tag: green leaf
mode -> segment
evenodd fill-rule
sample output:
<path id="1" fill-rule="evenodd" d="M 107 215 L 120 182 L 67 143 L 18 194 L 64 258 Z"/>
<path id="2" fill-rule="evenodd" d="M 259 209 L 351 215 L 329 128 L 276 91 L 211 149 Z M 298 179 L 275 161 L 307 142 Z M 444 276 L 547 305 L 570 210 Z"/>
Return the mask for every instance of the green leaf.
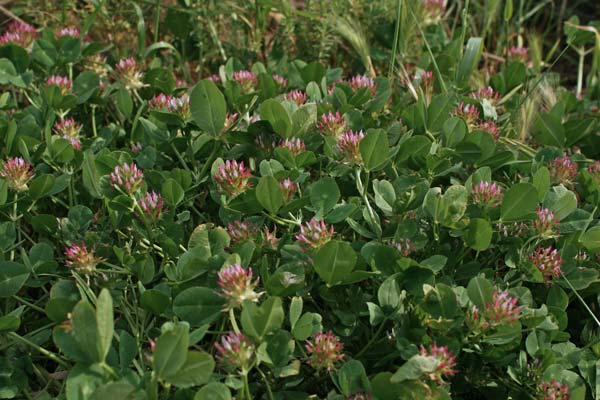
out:
<path id="1" fill-rule="evenodd" d="M 29 271 L 24 265 L 9 261 L 0 261 L 0 297 L 9 297 L 14 295 L 19 292 L 19 291 L 29 277 Z"/>
<path id="2" fill-rule="evenodd" d="M 391 276 L 384 281 L 379 288 L 377 294 L 379 304 L 384 311 L 392 311 L 397 309 L 401 304 L 401 290 L 399 284 L 397 283 L 396 276 Z"/>
<path id="3" fill-rule="evenodd" d="M 259 203 L 271 214 L 276 214 L 279 209 L 284 205 L 284 199 L 282 191 L 278 181 L 272 176 L 262 176 L 256 188 L 256 197 Z"/>
<path id="4" fill-rule="evenodd" d="M 133 101 L 128 91 L 124 88 L 120 88 L 115 94 L 116 98 L 116 105 L 118 110 L 127 118 L 130 116 L 133 110 Z"/>
<path id="5" fill-rule="evenodd" d="M 282 326 L 284 319 L 284 312 L 281 298 L 277 297 L 269 297 L 260 307 L 254 303 L 244 302 L 241 319 L 243 331 L 247 334 L 258 339 L 262 339 L 268 334 L 278 329 Z"/>
<path id="6" fill-rule="evenodd" d="M 322 318 L 319 314 L 313 313 L 304 313 L 300 318 L 295 324 L 292 329 L 292 334 L 296 340 L 302 341 L 307 339 L 316 333 L 322 330 Z"/>
<path id="7" fill-rule="evenodd" d="M 302 312 L 303 306 L 303 301 L 302 297 L 296 296 L 291 299 L 290 306 L 289 315 L 290 325 L 293 329 L 300 316 Z"/>
<path id="8" fill-rule="evenodd" d="M 4 333 L 9 332 L 16 331 L 20 326 L 21 321 L 20 318 L 14 315 L 10 314 L 0 317 L 0 333 Z"/>
<path id="9" fill-rule="evenodd" d="M 480 218 L 476 218 L 471 220 L 465 239 L 467 244 L 472 248 L 478 251 L 482 251 L 487 249 L 490 245 L 493 233 L 492 227 L 488 221 Z"/>
<path id="10" fill-rule="evenodd" d="M 202 80 L 192 90 L 190 96 L 190 106 L 193 119 L 200 129 L 214 136 L 218 136 L 224 128 L 227 108 L 225 97 L 213 82 L 208 80 Z"/>
<path id="11" fill-rule="evenodd" d="M 370 391 L 370 384 L 364 367 L 360 361 L 356 360 L 349 360 L 337 371 L 336 378 L 338 385 L 343 395 L 348 396 L 355 394 L 361 390 Z"/>
<path id="12" fill-rule="evenodd" d="M 169 205 L 173 206 L 177 206 L 184 198 L 185 193 L 183 189 L 179 183 L 175 179 L 169 178 L 162 184 L 161 192 L 165 200 Z"/>
<path id="13" fill-rule="evenodd" d="M 588 230 L 580 236 L 579 242 L 588 250 L 591 251 L 595 251 L 600 250 L 600 225 L 596 225 Z"/>
<path id="14" fill-rule="evenodd" d="M 310 186 L 310 200 L 312 205 L 318 212 L 318 214 L 323 215 L 332 210 L 339 200 L 341 195 L 335 179 L 327 177 L 317 181 Z"/>
<path id="15" fill-rule="evenodd" d="M 538 191 L 534 185 L 527 183 L 517 183 L 508 190 L 503 199 L 501 207 L 501 219 L 505 221 L 516 220 L 524 217 L 536 209 L 538 202 Z"/>
<path id="16" fill-rule="evenodd" d="M 89 361 L 99 363 L 103 362 L 105 357 L 103 350 L 102 344 L 100 340 L 96 314 L 92 306 L 86 301 L 81 300 L 74 308 L 72 314 L 72 324 L 74 337 L 78 345 L 79 349 L 85 353 Z"/>
<path id="17" fill-rule="evenodd" d="M 277 101 L 273 99 L 268 99 L 261 103 L 259 110 L 261 118 L 269 122 L 276 133 L 285 138 L 288 138 L 292 136 L 292 121 L 286 109 Z"/>
<path id="18" fill-rule="evenodd" d="M 209 380 L 215 367 L 215 363 L 212 357 L 207 353 L 199 351 L 188 351 L 185 363 L 179 368 L 175 374 L 172 374 L 165 377 L 166 381 L 180 388 L 187 388 L 204 384 Z"/>
<path id="19" fill-rule="evenodd" d="M 326 282 L 329 286 L 334 286 L 343 283 L 354 268 L 357 258 L 355 251 L 348 243 L 340 241 L 330 241 L 317 251 L 314 257 L 314 266 L 315 270 L 322 280 Z"/>
<path id="20" fill-rule="evenodd" d="M 218 382 L 211 382 L 200 389 L 194 396 L 194 400 L 232 400 L 231 394 L 229 388 L 225 384 Z"/>
<path id="21" fill-rule="evenodd" d="M 136 389 L 133 385 L 125 381 L 117 381 L 108 383 L 97 388 L 89 398 L 89 400 L 104 400 L 109 398 L 113 400 L 123 400 L 130 399 L 132 394 Z"/>
<path id="22" fill-rule="evenodd" d="M 220 316 L 226 300 L 220 296 L 216 296 L 214 290 L 203 287 L 192 287 L 183 291 L 176 296 L 173 305 L 173 311 L 177 316 L 186 321 L 193 326 L 199 326 L 212 323 Z"/>
<path id="23" fill-rule="evenodd" d="M 503 12 L 503 18 L 505 22 L 507 22 L 512 18 L 513 12 L 513 1 L 511 0 L 506 0 Z"/>
<path id="24" fill-rule="evenodd" d="M 458 86 L 463 86 L 467 84 L 472 73 L 478 65 L 482 55 L 483 49 L 483 38 L 470 38 L 467 43 L 462 59 L 458 67 L 456 78 L 456 82 Z"/>
<path id="25" fill-rule="evenodd" d="M 310 103 L 301 106 L 293 113 L 291 118 L 293 127 L 294 136 L 299 137 L 303 135 L 313 126 L 317 123 L 317 105 L 314 103 Z"/>
<path id="26" fill-rule="evenodd" d="M 536 188 L 538 192 L 538 200 L 541 201 L 545 198 L 546 194 L 550 188 L 551 182 L 550 174 L 548 168 L 542 165 L 536 172 L 533 177 L 533 184 Z"/>
<path id="27" fill-rule="evenodd" d="M 156 341 L 153 357 L 153 361 L 154 371 L 159 379 L 165 379 L 177 373 L 186 362 L 187 358 L 187 350 L 189 342 L 189 324 L 180 322 L 174 325 L 169 329 L 162 333 Z"/>
<path id="28" fill-rule="evenodd" d="M 389 148 L 389 144 L 386 132 L 382 130 L 373 130 L 366 135 L 359 143 L 359 148 L 366 171 L 372 171 L 383 165 L 388 160 Z"/>
<path id="29" fill-rule="evenodd" d="M 562 221 L 577 209 L 577 199 L 576 194 L 562 186 L 554 186 L 551 191 L 546 196 L 544 202 L 544 206 L 548 208 L 555 213 L 555 218 Z"/>
<path id="30" fill-rule="evenodd" d="M 161 315 L 169 307 L 170 303 L 170 299 L 168 295 L 161 291 L 157 289 L 149 289 L 144 291 L 140 297 L 140 305 L 145 309 L 156 315 Z"/>
<path id="31" fill-rule="evenodd" d="M 55 177 L 50 174 L 45 174 L 39 176 L 32 180 L 29 186 L 29 193 L 33 200 L 37 200 L 41 198 L 50 193 L 55 183 Z"/>
<path id="32" fill-rule="evenodd" d="M 416 380 L 422 377 L 423 374 L 432 372 L 436 370 L 438 366 L 438 360 L 434 357 L 416 355 L 412 357 L 394 373 L 390 379 L 391 383 L 397 383 L 412 380 Z"/>
<path id="33" fill-rule="evenodd" d="M 493 295 L 494 289 L 490 281 L 485 278 L 481 276 L 479 276 L 471 279 L 467 287 L 467 294 L 470 300 L 481 310 L 485 309 L 486 304 L 490 303 L 493 299 Z"/>
<path id="34" fill-rule="evenodd" d="M 96 311 L 96 319 L 98 330 L 98 338 L 100 349 L 100 354 L 102 361 L 106 357 L 110 349 L 114 331 L 113 306 L 112 298 L 108 290 L 104 287 L 98 297 Z"/>
<path id="35" fill-rule="evenodd" d="M 555 146 L 559 148 L 563 148 L 566 139 L 564 126 L 562 125 L 560 117 L 557 116 L 550 113 L 540 113 L 535 123 L 534 134 L 541 144 Z"/>

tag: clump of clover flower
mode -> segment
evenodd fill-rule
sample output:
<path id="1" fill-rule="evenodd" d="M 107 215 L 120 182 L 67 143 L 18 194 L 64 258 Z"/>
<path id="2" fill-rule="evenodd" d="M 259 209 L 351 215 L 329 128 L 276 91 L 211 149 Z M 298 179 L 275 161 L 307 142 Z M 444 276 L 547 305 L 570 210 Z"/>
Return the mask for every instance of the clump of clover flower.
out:
<path id="1" fill-rule="evenodd" d="M 415 245 L 410 239 L 406 238 L 402 238 L 400 239 L 394 240 L 390 242 L 390 246 L 394 247 L 397 251 L 405 257 L 408 257 L 415 249 Z"/>
<path id="2" fill-rule="evenodd" d="M 297 240 L 307 247 L 317 249 L 321 247 L 331 240 L 334 233 L 334 229 L 333 226 L 328 227 L 323 220 L 317 220 L 313 217 L 310 221 L 300 226 L 300 233 L 295 236 L 296 240 Z"/>
<path id="3" fill-rule="evenodd" d="M 420 355 L 426 357 L 433 357 L 437 362 L 437 366 L 434 371 L 425 374 L 433 382 L 444 382 L 444 378 L 455 375 L 458 372 L 455 370 L 456 362 L 456 358 L 450 351 L 447 346 L 438 346 L 434 342 L 428 350 L 423 346 L 420 347 Z"/>
<path id="4" fill-rule="evenodd" d="M 228 370 L 239 370 L 244 375 L 251 369 L 254 359 L 256 348 L 252 340 L 242 333 L 231 332 L 221 337 L 221 342 L 216 342 L 215 347 L 218 352 L 216 356 L 220 363 Z"/>
<path id="5" fill-rule="evenodd" d="M 103 78 L 107 78 L 109 74 L 109 68 L 106 59 L 106 57 L 100 54 L 94 54 L 87 57 L 85 61 L 85 67 L 90 70 L 96 73 L 99 77 Z"/>
<path id="6" fill-rule="evenodd" d="M 587 171 L 591 176 L 595 183 L 600 185 L 600 161 L 596 161 L 591 165 L 587 167 Z"/>
<path id="7" fill-rule="evenodd" d="M 363 131 L 353 132 L 355 131 L 351 130 L 350 131 L 343 133 L 338 141 L 337 146 L 338 150 L 343 157 L 345 161 L 355 164 L 362 164 L 362 158 L 359 146 L 360 142 L 365 136 Z"/>
<path id="8" fill-rule="evenodd" d="M 267 247 L 272 249 L 276 249 L 278 245 L 279 241 L 279 240 L 276 235 L 276 229 L 274 229 L 272 233 L 266 226 L 264 226 L 262 232 L 262 246 Z"/>
<path id="9" fill-rule="evenodd" d="M 356 92 L 362 89 L 368 89 L 372 95 L 375 95 L 377 88 L 375 81 L 371 78 L 365 75 L 355 75 L 349 80 L 347 82 L 354 92 Z"/>
<path id="10" fill-rule="evenodd" d="M 473 186 L 471 194 L 474 204 L 479 205 L 485 208 L 493 208 L 498 206 L 501 202 L 503 197 L 502 188 L 494 182 L 485 181 L 481 181 Z"/>
<path id="11" fill-rule="evenodd" d="M 115 67 L 115 71 L 117 75 L 118 79 L 123 85 L 126 89 L 131 90 L 137 90 L 143 87 L 144 85 L 142 81 L 143 75 L 135 59 L 131 58 L 126 58 L 120 60 Z"/>
<path id="12" fill-rule="evenodd" d="M 326 114 L 322 114 L 321 119 L 317 124 L 318 129 L 326 136 L 332 137 L 337 139 L 343 134 L 346 128 L 346 121 L 344 117 L 338 112 L 335 113 L 329 112 Z"/>
<path id="13" fill-rule="evenodd" d="M 228 300 L 228 308 L 234 308 L 240 306 L 246 301 L 257 302 L 262 294 L 254 291 L 260 278 L 253 279 L 253 272 L 250 266 L 247 270 L 239 264 L 224 266 L 218 273 L 217 285 L 221 288 L 222 296 Z"/>
<path id="14" fill-rule="evenodd" d="M 116 166 L 112 173 L 110 174 L 111 186 L 116 189 L 129 194 L 133 193 L 139 189 L 143 182 L 143 172 L 139 169 L 135 163 L 123 163 L 125 164 Z"/>
<path id="15" fill-rule="evenodd" d="M 336 363 L 344 359 L 345 355 L 343 353 L 343 343 L 334 335 L 332 331 L 326 332 L 319 332 L 314 335 L 312 340 L 307 340 L 305 348 L 308 354 L 308 363 L 317 370 L 324 370 L 331 371 L 335 369 Z"/>
<path id="16" fill-rule="evenodd" d="M 160 193 L 153 192 L 146 192 L 144 196 L 139 200 L 140 207 L 144 214 L 151 218 L 153 220 L 158 220 L 161 218 L 162 214 L 168 211 L 164 206 L 164 201 Z"/>
<path id="17" fill-rule="evenodd" d="M 181 118 L 185 120 L 191 118 L 190 99 L 188 94 L 184 93 L 179 97 L 172 97 L 170 101 L 171 112 L 177 113 Z"/>
<path id="18" fill-rule="evenodd" d="M 287 138 L 289 139 L 285 139 L 280 142 L 279 147 L 285 148 L 289 149 L 291 153 L 295 156 L 306 151 L 306 147 L 304 142 L 302 139 L 298 138 Z"/>
<path id="19" fill-rule="evenodd" d="M 519 320 L 522 307 L 518 306 L 518 298 L 511 297 L 507 291 L 495 291 L 491 302 L 485 305 L 485 310 L 479 310 L 478 306 L 473 306 L 472 311 L 472 319 L 483 328 L 497 327 L 506 324 L 511 324 Z"/>
<path id="20" fill-rule="evenodd" d="M 14 21 L 9 25 L 7 30 L 0 38 L 0 45 L 6 45 L 10 43 L 16 44 L 24 48 L 29 47 L 35 39 L 36 35 L 36 29 L 30 25 L 23 22 L 18 21 Z"/>
<path id="21" fill-rule="evenodd" d="M 65 249 L 66 265 L 74 269 L 78 272 L 85 274 L 91 274 L 95 271 L 96 267 L 103 260 L 95 256 L 93 251 L 87 249 L 85 243 L 78 244 L 74 243 Z"/>
<path id="22" fill-rule="evenodd" d="M 264 152 L 269 153 L 274 150 L 274 148 L 278 146 L 278 145 L 275 140 L 274 141 L 271 137 L 264 133 L 259 133 L 256 137 L 254 141 L 255 144 L 257 148 Z M 281 146 L 281 142 L 280 141 L 279 146 Z"/>
<path id="23" fill-rule="evenodd" d="M 252 185 L 249 181 L 251 174 L 250 170 L 244 166 L 244 162 L 242 161 L 238 163 L 236 160 L 227 160 L 226 162 L 218 166 L 217 172 L 214 176 L 214 180 L 218 186 L 218 192 L 231 197 L 235 197 L 247 190 Z"/>
<path id="24" fill-rule="evenodd" d="M 0 172 L 0 176 L 6 180 L 8 187 L 17 192 L 23 192 L 28 190 L 28 183 L 34 177 L 34 172 L 30 163 L 25 161 L 22 157 L 13 157 L 15 158 L 10 158 L 5 161 Z"/>
<path id="25" fill-rule="evenodd" d="M 223 131 L 225 131 L 229 129 L 230 127 L 234 125 L 234 124 L 237 120 L 239 116 L 239 114 L 238 113 L 234 113 L 232 114 L 228 112 L 227 112 L 224 126 Z"/>
<path id="26" fill-rule="evenodd" d="M 500 136 L 500 130 L 496 124 L 495 122 L 490 119 L 487 120 L 487 121 L 479 123 L 477 126 L 477 129 L 487 132 L 492 136 L 494 140 L 498 140 Z"/>
<path id="27" fill-rule="evenodd" d="M 482 87 L 470 94 L 472 98 L 480 101 L 484 100 L 488 100 L 492 104 L 496 103 L 500 98 L 500 93 L 495 91 L 492 87 L 488 86 L 489 87 Z"/>
<path id="28" fill-rule="evenodd" d="M 445 10 L 445 0 L 424 0 L 423 4 L 424 8 L 425 18 L 425 23 L 430 24 L 435 23 L 439 21 L 443 15 Z"/>
<path id="29" fill-rule="evenodd" d="M 256 86 L 258 82 L 258 78 L 255 73 L 247 70 L 238 71 L 234 72 L 233 76 L 233 80 L 239 84 L 242 88 L 244 92 L 249 92 L 253 91 Z"/>
<path id="30" fill-rule="evenodd" d="M 536 400 L 569 400 L 570 398 L 568 386 L 559 382 L 555 380 L 551 380 L 549 381 L 542 381 L 538 386 L 536 392 Z"/>
<path id="31" fill-rule="evenodd" d="M 67 27 L 60 29 L 56 34 L 57 39 L 64 37 L 78 38 L 80 37 L 80 33 L 79 29 L 72 27 Z"/>
<path id="32" fill-rule="evenodd" d="M 558 218 L 556 218 L 555 213 L 548 209 L 540 206 L 536 211 L 537 217 L 533 222 L 533 227 L 536 232 L 540 235 L 546 237 L 551 236 L 555 233 L 557 224 L 560 222 Z"/>
<path id="33" fill-rule="evenodd" d="M 576 177 L 578 172 L 576 163 L 572 161 L 570 157 L 566 156 L 562 156 L 556 158 L 550 162 L 549 162 L 548 166 L 553 183 L 559 183 L 568 184 Z"/>
<path id="34" fill-rule="evenodd" d="M 65 118 L 67 119 L 62 119 L 54 124 L 53 130 L 55 134 L 66 140 L 70 142 L 74 149 L 79 150 L 81 147 L 79 136 L 82 126 L 81 124 L 77 122 L 72 118 Z"/>
<path id="35" fill-rule="evenodd" d="M 272 77 L 275 82 L 280 86 L 282 87 L 286 87 L 288 83 L 287 79 L 277 74 L 273 74 Z"/>
<path id="36" fill-rule="evenodd" d="M 170 109 L 171 105 L 172 97 L 163 93 L 160 93 L 151 98 L 148 103 L 148 107 L 152 110 L 160 111 L 165 112 L 171 111 Z"/>
<path id="37" fill-rule="evenodd" d="M 252 239 L 255 235 L 258 229 L 250 223 L 247 219 L 240 221 L 241 220 L 236 220 L 231 223 L 228 223 L 227 230 L 229 236 L 232 242 L 237 243 L 246 241 Z"/>
<path id="38" fill-rule="evenodd" d="M 134 153 L 138 153 L 142 151 L 143 147 L 143 145 L 139 142 L 134 142 L 136 143 L 132 143 L 130 147 L 132 152 Z"/>
<path id="39" fill-rule="evenodd" d="M 477 125 L 477 123 L 480 117 L 479 108 L 475 105 L 462 102 L 452 111 L 451 115 L 457 117 L 464 119 L 470 129 Z"/>
<path id="40" fill-rule="evenodd" d="M 307 97 L 306 93 L 300 90 L 294 90 L 290 92 L 289 92 L 284 95 L 284 100 L 289 100 L 294 102 L 299 106 L 300 106 L 306 103 L 307 99 Z"/>
<path id="41" fill-rule="evenodd" d="M 64 96 L 70 94 L 72 88 L 72 84 L 71 80 L 67 77 L 58 75 L 54 75 L 49 77 L 46 81 L 46 86 L 57 86 L 60 90 L 61 94 Z"/>
<path id="42" fill-rule="evenodd" d="M 563 261 L 559 254 L 557 249 L 554 249 L 552 246 L 544 247 L 539 246 L 530 256 L 530 260 L 539 271 L 541 272 L 546 283 L 549 283 L 552 279 L 560 276 Z"/>
<path id="43" fill-rule="evenodd" d="M 213 74 L 203 79 L 208 80 L 213 82 L 216 84 L 222 83 L 221 82 L 221 77 L 217 74 Z"/>
<path id="44" fill-rule="evenodd" d="M 279 185 L 283 193 L 284 198 L 286 202 L 289 202 L 297 191 L 298 190 L 298 186 L 291 179 L 287 178 L 286 179 L 279 181 Z"/>
<path id="45" fill-rule="evenodd" d="M 529 52 L 528 48 L 524 47 L 521 47 L 513 46 L 509 48 L 508 53 L 508 58 L 512 60 L 517 61 L 524 63 L 528 62 L 529 56 Z"/>

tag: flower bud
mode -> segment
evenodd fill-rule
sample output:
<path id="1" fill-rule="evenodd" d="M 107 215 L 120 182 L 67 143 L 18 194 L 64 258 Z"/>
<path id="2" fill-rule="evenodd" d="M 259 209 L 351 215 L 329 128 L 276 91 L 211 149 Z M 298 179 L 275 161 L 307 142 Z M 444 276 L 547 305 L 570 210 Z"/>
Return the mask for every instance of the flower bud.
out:
<path id="1" fill-rule="evenodd" d="M 116 189 L 131 195 L 140 188 L 143 182 L 143 173 L 141 169 L 140 171 L 135 163 L 127 164 L 129 163 L 124 163 L 123 165 L 115 167 L 114 171 L 110 174 L 111 186 Z"/>
<path id="2" fill-rule="evenodd" d="M 8 187 L 17 192 L 23 192 L 28 190 L 28 182 L 33 178 L 34 174 L 31 164 L 27 162 L 21 157 L 15 157 L 7 160 L 0 171 L 0 176 L 6 180 Z"/>

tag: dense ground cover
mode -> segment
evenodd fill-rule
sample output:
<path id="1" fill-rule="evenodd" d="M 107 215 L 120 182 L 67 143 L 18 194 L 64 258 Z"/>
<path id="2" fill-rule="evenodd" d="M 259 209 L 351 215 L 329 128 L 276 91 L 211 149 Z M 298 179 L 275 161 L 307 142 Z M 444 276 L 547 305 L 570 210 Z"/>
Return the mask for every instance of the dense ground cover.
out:
<path id="1" fill-rule="evenodd" d="M 0 398 L 83 399 L 329 399 L 595 399 L 600 397 L 599 223 L 600 186 L 598 90 L 600 42 L 596 24 L 570 16 L 567 7 L 556 15 L 539 3 L 495 1 L 491 10 L 478 3 L 428 1 L 284 2 L 87 2 L 84 9 L 69 2 L 15 5 L 12 12 L 0 42 Z M 318 18 L 318 13 L 331 6 L 348 7 L 348 15 Z M 556 65 L 569 72 L 565 78 L 553 71 Z"/>

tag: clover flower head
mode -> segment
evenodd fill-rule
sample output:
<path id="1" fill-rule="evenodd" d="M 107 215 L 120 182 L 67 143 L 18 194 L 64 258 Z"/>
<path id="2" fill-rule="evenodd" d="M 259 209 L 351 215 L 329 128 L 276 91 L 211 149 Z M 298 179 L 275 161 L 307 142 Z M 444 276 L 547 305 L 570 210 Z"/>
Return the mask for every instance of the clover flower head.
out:
<path id="1" fill-rule="evenodd" d="M 227 112 L 224 126 L 223 130 L 225 131 L 229 129 L 230 127 L 234 125 L 234 124 L 237 120 L 239 116 L 239 114 L 237 113 L 231 113 Z"/>
<path id="2" fill-rule="evenodd" d="M 261 133 L 256 136 L 254 142 L 257 148 L 264 152 L 269 153 L 274 150 L 275 147 L 280 146 L 281 148 L 281 141 L 279 144 L 269 136 L 263 133 Z"/>
<path id="3" fill-rule="evenodd" d="M 445 0 L 424 0 L 423 4 L 424 6 L 425 15 L 426 23 L 433 23 L 438 21 L 443 15 L 445 11 Z"/>
<path id="4" fill-rule="evenodd" d="M 570 398 L 568 386 L 559 382 L 555 380 L 551 380 L 549 381 L 543 381 L 538 385 L 536 393 L 536 399 L 541 400 L 569 400 Z"/>
<path id="5" fill-rule="evenodd" d="M 317 249 L 321 247 L 331 240 L 334 233 L 334 229 L 333 226 L 328 227 L 323 220 L 317 220 L 313 217 L 310 221 L 300 226 L 300 233 L 295 236 L 296 240 L 297 240 L 307 247 Z"/>
<path id="6" fill-rule="evenodd" d="M 231 197 L 237 196 L 247 190 L 252 185 L 249 181 L 251 174 L 250 170 L 244 166 L 244 162 L 242 161 L 238 163 L 236 160 L 228 160 L 223 164 L 219 165 L 218 169 L 214 177 L 214 180 L 218 186 L 218 191 L 221 193 Z"/>
<path id="7" fill-rule="evenodd" d="M 596 161 L 591 165 L 586 168 L 589 173 L 597 183 L 600 183 L 600 161 Z"/>
<path id="8" fill-rule="evenodd" d="M 344 346 L 342 342 L 334 335 L 332 331 L 326 332 L 319 332 L 314 335 L 312 341 L 308 339 L 305 346 L 308 354 L 308 363 L 314 368 L 318 370 L 326 369 L 326 370 L 331 371 L 335 369 L 336 363 L 344 359 L 345 356 L 342 351 Z"/>
<path id="9" fill-rule="evenodd" d="M 179 97 L 171 97 L 170 102 L 170 111 L 178 114 L 181 118 L 185 120 L 190 118 L 191 116 L 190 102 L 190 98 L 188 94 L 184 93 Z"/>
<path id="10" fill-rule="evenodd" d="M 354 92 L 364 88 L 368 89 L 372 95 L 375 95 L 377 89 L 375 81 L 371 78 L 365 75 L 354 75 L 348 82 L 349 86 L 351 87 Z"/>
<path id="11" fill-rule="evenodd" d="M 225 368 L 233 370 L 239 370 L 245 373 L 251 368 L 255 354 L 256 348 L 251 339 L 242 333 L 231 332 L 221 337 L 221 342 L 216 342 L 214 347 L 218 350 L 216 356 L 219 361 Z"/>
<path id="12" fill-rule="evenodd" d="M 576 177 L 578 172 L 577 168 L 577 164 L 571 158 L 567 156 L 562 156 L 556 158 L 548 164 L 548 166 L 553 183 L 561 183 L 568 184 Z"/>
<path id="13" fill-rule="evenodd" d="M 158 220 L 161 218 L 162 214 L 168 211 L 164 205 L 164 201 L 160 193 L 153 192 L 146 192 L 144 196 L 139 200 L 139 204 L 141 208 L 145 215 L 149 216 L 153 220 Z"/>
<path id="14" fill-rule="evenodd" d="M 246 301 L 257 302 L 262 294 L 254 291 L 260 279 L 253 280 L 253 272 L 250 266 L 247 270 L 239 264 L 225 266 L 218 273 L 217 285 L 221 288 L 222 296 L 228 299 L 228 307 L 233 308 L 240 306 Z"/>
<path id="15" fill-rule="evenodd" d="M 556 217 L 554 212 L 546 208 L 540 206 L 536 211 L 537 219 L 533 221 L 533 227 L 535 231 L 539 234 L 543 236 L 550 236 L 554 234 L 557 225 L 560 221 Z"/>
<path id="16" fill-rule="evenodd" d="M 258 229 L 250 223 L 247 219 L 241 221 L 239 220 L 234 221 L 228 224 L 227 231 L 230 238 L 232 242 L 237 243 L 243 242 L 252 239 L 255 235 Z"/>
<path id="17" fill-rule="evenodd" d="M 481 313 L 477 306 L 473 306 L 472 313 L 471 313 L 473 320 L 479 322 L 482 328 L 496 327 L 501 325 L 514 323 L 519 320 L 522 307 L 518 306 L 518 298 L 511 297 L 507 291 L 495 291 L 491 302 L 485 305 L 485 308 Z"/>
<path id="18" fill-rule="evenodd" d="M 493 104 L 500 99 L 500 93 L 495 91 L 492 87 L 488 86 L 489 87 L 484 87 L 478 88 L 475 92 L 471 93 L 471 98 L 481 101 L 485 99 L 486 100 Z"/>
<path id="19" fill-rule="evenodd" d="M 503 197 L 502 188 L 494 182 L 483 181 L 473 186 L 472 193 L 473 203 L 481 206 L 485 208 L 493 208 L 498 206 L 501 202 Z"/>
<path id="20" fill-rule="evenodd" d="M 156 95 L 151 99 L 149 100 L 148 105 L 151 110 L 154 110 L 166 112 L 171 112 L 171 104 L 173 97 L 162 93 Z"/>
<path id="21" fill-rule="evenodd" d="M 525 63 L 528 61 L 529 57 L 529 52 L 528 48 L 524 47 L 511 46 L 508 51 L 508 55 L 509 59 L 515 60 L 520 62 Z"/>
<path id="22" fill-rule="evenodd" d="M 285 148 L 289 149 L 291 153 L 295 156 L 306 151 L 306 147 L 305 144 L 303 140 L 299 138 L 289 138 L 282 140 L 279 145 L 279 147 Z"/>
<path id="23" fill-rule="evenodd" d="M 482 131 L 487 132 L 492 136 L 494 140 L 498 140 L 500 136 L 500 130 L 499 128 L 493 120 L 489 119 L 486 121 L 482 122 L 477 125 L 477 129 L 481 130 Z"/>
<path id="24" fill-rule="evenodd" d="M 30 163 L 25 161 L 22 157 L 13 157 L 15 158 L 10 158 L 5 161 L 0 172 L 0 176 L 6 180 L 8 187 L 17 192 L 23 192 L 28 190 L 28 183 L 34 177 L 34 172 Z"/>
<path id="25" fill-rule="evenodd" d="M 72 27 L 67 27 L 60 29 L 56 34 L 57 39 L 64 37 L 78 38 L 80 37 L 80 33 L 79 29 Z"/>
<path id="26" fill-rule="evenodd" d="M 73 118 L 65 118 L 67 119 L 62 119 L 54 124 L 53 130 L 55 134 L 69 141 L 75 150 L 80 150 L 81 144 L 79 139 L 79 135 L 82 128 L 82 125 L 74 120 Z"/>
<path id="27" fill-rule="evenodd" d="M 107 78 L 109 73 L 109 68 L 106 59 L 106 57 L 100 54 L 93 54 L 86 58 L 85 63 L 86 68 L 96 73 L 100 77 Z"/>
<path id="28" fill-rule="evenodd" d="M 272 77 L 277 84 L 282 87 L 286 87 L 288 83 L 287 79 L 277 74 L 273 74 Z"/>
<path id="29" fill-rule="evenodd" d="M 389 243 L 393 247 L 401 254 L 405 257 L 408 257 L 415 249 L 415 245 L 410 239 L 406 238 L 402 238 L 400 239 L 394 240 Z"/>
<path id="30" fill-rule="evenodd" d="M 93 251 L 87 249 L 85 243 L 78 244 L 74 242 L 72 245 L 66 248 L 65 252 L 66 262 L 65 260 L 66 265 L 84 274 L 90 274 L 94 272 L 97 265 L 103 260 L 95 256 Z"/>
<path id="31" fill-rule="evenodd" d="M 467 103 L 461 102 L 454 110 L 450 115 L 464 119 L 467 124 L 470 128 L 475 127 L 480 117 L 479 110 L 476 105 Z"/>
<path id="32" fill-rule="evenodd" d="M 427 357 L 435 358 L 437 362 L 437 368 L 433 371 L 427 374 L 427 377 L 432 381 L 439 382 L 443 382 L 443 378 L 455 375 L 458 372 L 455 370 L 456 362 L 456 358 L 448 348 L 447 346 L 438 346 L 434 342 L 428 350 L 423 346 L 420 347 L 420 355 Z"/>
<path id="33" fill-rule="evenodd" d="M 539 246 L 530 256 L 530 260 L 542 274 L 547 284 L 550 283 L 551 280 L 560 276 L 563 261 L 559 254 L 557 249 L 554 249 L 552 246 L 544 247 Z"/>
<path id="34" fill-rule="evenodd" d="M 57 86 L 60 90 L 61 94 L 64 96 L 68 95 L 71 91 L 72 87 L 72 81 L 67 77 L 57 75 L 53 75 L 48 78 L 46 82 L 46 86 Z"/>
<path id="35" fill-rule="evenodd" d="M 287 178 L 278 182 L 283 194 L 286 202 L 288 202 L 292 199 L 293 195 L 297 192 L 298 188 L 297 184 L 292 181 L 291 179 Z"/>
<path id="36" fill-rule="evenodd" d="M 262 231 L 262 245 L 266 247 L 268 247 L 272 249 L 276 249 L 278 245 L 279 241 L 279 240 L 276 235 L 276 230 L 271 231 L 265 226 Z"/>
<path id="37" fill-rule="evenodd" d="M 351 130 L 342 134 L 337 144 L 338 150 L 347 162 L 354 164 L 362 164 L 362 158 L 359 146 L 360 142 L 365 136 L 363 130 L 356 132 Z"/>
<path id="38" fill-rule="evenodd" d="M 299 106 L 300 106 L 306 103 L 307 99 L 307 97 L 306 93 L 300 90 L 294 90 L 290 92 L 289 92 L 284 95 L 284 100 L 289 100 L 294 102 Z"/>
<path id="39" fill-rule="evenodd" d="M 221 79 L 219 75 L 218 74 L 214 74 L 204 78 L 207 80 L 214 82 L 215 84 L 220 83 L 221 83 Z"/>
<path id="40" fill-rule="evenodd" d="M 329 112 L 326 114 L 322 114 L 320 120 L 317 125 L 318 129 L 326 136 L 337 138 L 341 137 L 344 132 L 346 128 L 346 122 L 344 117 L 338 112 L 335 113 Z"/>
<path id="41" fill-rule="evenodd" d="M 242 88 L 245 92 L 249 92 L 253 91 L 257 84 L 258 80 L 257 74 L 253 72 L 247 70 L 235 71 L 233 75 L 233 80 L 237 82 Z"/>
<path id="42" fill-rule="evenodd" d="M 125 164 L 116 166 L 112 173 L 110 174 L 111 186 L 128 194 L 132 194 L 140 188 L 143 182 L 143 172 L 139 169 L 135 163 L 123 163 Z"/>
<path id="43" fill-rule="evenodd" d="M 34 40 L 37 34 L 35 28 L 28 24 L 18 21 L 14 21 L 9 25 L 7 30 L 0 38 L 0 45 L 6 45 L 10 43 L 16 44 L 24 48 L 29 47 Z"/>
<path id="44" fill-rule="evenodd" d="M 131 90 L 136 90 L 142 88 L 144 85 L 142 81 L 143 75 L 135 59 L 131 58 L 126 58 L 120 60 L 115 67 L 115 71 L 119 79 L 126 89 Z"/>

